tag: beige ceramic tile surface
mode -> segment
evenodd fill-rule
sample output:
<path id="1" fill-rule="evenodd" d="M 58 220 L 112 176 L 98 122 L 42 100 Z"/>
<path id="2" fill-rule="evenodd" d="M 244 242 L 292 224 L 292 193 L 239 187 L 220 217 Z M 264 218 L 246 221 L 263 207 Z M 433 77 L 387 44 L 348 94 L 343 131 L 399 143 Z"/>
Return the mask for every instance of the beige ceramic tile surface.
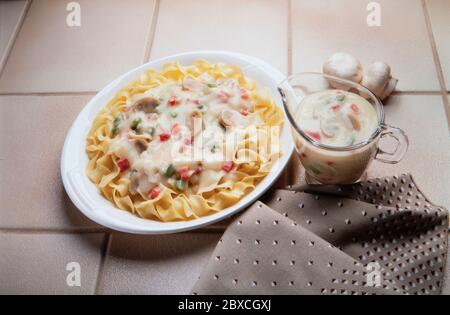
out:
<path id="1" fill-rule="evenodd" d="M 214 233 L 184 233 L 161 236 L 136 236 L 121 234 L 113 234 L 110 253 L 106 260 L 99 287 L 99 294 L 188 294 L 213 251 L 221 235 Z"/>
<path id="2" fill-rule="evenodd" d="M 339 51 L 345 51 L 354 55 L 365 65 L 377 60 L 382 60 L 392 65 L 393 74 L 400 79 L 397 90 L 439 91 L 439 86 L 432 51 L 428 36 L 421 0 L 381 0 L 377 1 L 381 6 L 381 27 L 368 27 L 366 6 L 370 1 L 338 0 L 323 0 L 319 1 L 301 0 L 292 0 L 293 48 L 293 62 L 294 72 L 305 71 L 321 71 L 323 62 L 333 53 Z"/>
<path id="3" fill-rule="evenodd" d="M 444 206 L 450 210 L 449 180 L 450 176 L 450 135 L 442 102 L 442 97 L 437 96 L 395 96 L 390 99 L 387 106 L 385 106 L 387 123 L 403 129 L 409 137 L 410 147 L 403 161 L 396 165 L 385 164 L 375 161 L 371 166 L 368 173 L 368 177 L 386 176 L 408 172 L 412 174 L 419 186 L 427 197 L 436 204 Z"/>
<path id="4" fill-rule="evenodd" d="M 428 0 L 426 1 L 430 17 L 433 34 L 435 39 L 440 61 L 446 83 L 446 87 L 449 92 L 450 90 L 450 1 L 446 0 Z"/>
<path id="5" fill-rule="evenodd" d="M 151 58 L 161 57 L 170 54 L 193 50 L 230 50 L 252 55 L 263 59 L 276 67 L 283 72 L 287 73 L 287 0 L 272 1 L 268 0 L 246 0 L 244 5 L 240 0 L 195 0 L 191 1 L 179 0 L 161 0 L 158 21 L 151 54 Z"/>
<path id="6" fill-rule="evenodd" d="M 68 234 L 12 234 L 0 232 L 0 254 L 0 294 L 94 294 L 95 287 L 101 256 L 101 250 L 104 238 L 104 234 L 86 234 L 82 235 Z M 70 272 L 66 270 L 67 264 L 71 262 L 76 262 L 80 265 L 81 287 L 69 287 L 66 281 Z"/>
<path id="7" fill-rule="evenodd" d="M 0 92 L 49 92 L 72 91 L 91 91 L 100 89 L 119 75 L 142 63 L 147 39 L 150 29 L 155 1 L 149 0 L 116 1 L 104 0 L 79 0 L 81 7 L 81 27 L 69 27 L 66 23 L 66 17 L 69 12 L 65 10 L 68 1 L 50 0 L 33 1 L 6 65 L 3 74 L 0 78 Z"/>
<path id="8" fill-rule="evenodd" d="M 15 30 L 18 28 L 19 22 L 26 6 L 27 2 L 28 1 L 23 0 L 19 1 L 0 1 L 0 73 L 2 68 L 4 59 L 10 46 L 14 37 Z"/>
<path id="9" fill-rule="evenodd" d="M 67 132 L 76 116 L 92 96 L 0 96 L 0 132 L 1 136 L 0 147 L 0 201 L 0 228 L 41 228 L 54 229 L 80 227 L 96 227 L 97 225 L 84 217 L 70 201 L 63 187 L 60 174 L 60 159 L 63 143 Z"/>

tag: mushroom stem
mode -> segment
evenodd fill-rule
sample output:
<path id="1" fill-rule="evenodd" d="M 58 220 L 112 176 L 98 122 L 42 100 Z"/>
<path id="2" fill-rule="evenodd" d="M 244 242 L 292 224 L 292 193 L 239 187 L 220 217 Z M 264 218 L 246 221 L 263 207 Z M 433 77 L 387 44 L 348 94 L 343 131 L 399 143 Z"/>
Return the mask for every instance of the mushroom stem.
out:
<path id="1" fill-rule="evenodd" d="M 398 82 L 398 79 L 394 78 L 391 78 L 385 88 L 383 93 L 381 95 L 380 99 L 383 100 L 390 96 L 395 89 Z"/>

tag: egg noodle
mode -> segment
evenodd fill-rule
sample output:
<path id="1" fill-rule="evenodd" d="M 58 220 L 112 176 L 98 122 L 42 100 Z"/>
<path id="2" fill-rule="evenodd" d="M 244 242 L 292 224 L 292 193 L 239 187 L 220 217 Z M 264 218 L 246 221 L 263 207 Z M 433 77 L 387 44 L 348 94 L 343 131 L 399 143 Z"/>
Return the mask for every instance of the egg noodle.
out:
<path id="1" fill-rule="evenodd" d="M 120 208 L 143 218 L 164 221 L 191 220 L 217 212 L 233 205 L 254 189 L 268 173 L 281 154 L 279 147 L 280 132 L 283 121 L 283 113 L 266 88 L 260 88 L 254 80 L 247 78 L 238 66 L 220 63 L 210 63 L 204 60 L 199 60 L 188 66 L 182 66 L 176 62 L 167 64 L 160 70 L 149 69 L 138 79 L 119 91 L 116 95 L 97 115 L 87 136 L 86 150 L 89 160 L 86 171 L 87 176 L 98 188 L 104 197 Z"/>

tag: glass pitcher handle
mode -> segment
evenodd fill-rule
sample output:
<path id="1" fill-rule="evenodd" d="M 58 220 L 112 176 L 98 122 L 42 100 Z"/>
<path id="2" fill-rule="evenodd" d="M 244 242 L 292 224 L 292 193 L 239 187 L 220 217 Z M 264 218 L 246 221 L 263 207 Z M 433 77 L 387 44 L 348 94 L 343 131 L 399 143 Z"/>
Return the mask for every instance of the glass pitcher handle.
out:
<path id="1" fill-rule="evenodd" d="M 375 159 L 379 161 L 384 163 L 395 164 L 401 161 L 407 151 L 409 145 L 409 141 L 407 136 L 402 129 L 385 124 L 382 125 L 383 130 L 380 137 L 380 143 L 385 138 L 390 138 L 395 140 L 397 144 L 395 150 L 392 152 L 387 152 L 383 150 L 378 147 L 378 150 L 376 154 Z"/>

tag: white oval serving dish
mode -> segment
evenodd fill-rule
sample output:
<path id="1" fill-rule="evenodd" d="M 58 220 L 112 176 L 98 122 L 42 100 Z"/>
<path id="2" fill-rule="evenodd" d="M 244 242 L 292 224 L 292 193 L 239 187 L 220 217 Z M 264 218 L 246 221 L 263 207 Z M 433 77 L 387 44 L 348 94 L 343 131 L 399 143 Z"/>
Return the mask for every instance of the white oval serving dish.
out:
<path id="1" fill-rule="evenodd" d="M 66 137 L 61 158 L 61 174 L 65 189 L 72 201 L 82 213 L 92 220 L 106 227 L 124 232 L 140 234 L 159 234 L 179 232 L 199 228 L 227 218 L 249 206 L 261 196 L 277 179 L 287 164 L 294 148 L 289 125 L 286 118 L 281 135 L 282 158 L 272 167 L 271 171 L 255 189 L 236 204 L 217 213 L 190 221 L 170 222 L 163 222 L 140 218 L 130 213 L 119 209 L 101 195 L 96 187 L 85 174 L 88 158 L 85 151 L 86 137 L 93 121 L 99 111 L 119 90 L 138 78 L 141 73 L 150 68 L 160 69 L 166 62 L 177 61 L 183 65 L 188 65 L 199 59 L 205 59 L 212 63 L 221 62 L 235 64 L 242 68 L 246 76 L 255 79 L 261 87 L 268 87 L 281 107 L 281 100 L 277 88 L 278 84 L 285 79 L 285 76 L 268 64 L 256 58 L 236 53 L 217 51 L 198 51 L 178 54 L 155 60 L 129 71 L 108 85 L 95 96 L 84 108 L 75 120 Z"/>

